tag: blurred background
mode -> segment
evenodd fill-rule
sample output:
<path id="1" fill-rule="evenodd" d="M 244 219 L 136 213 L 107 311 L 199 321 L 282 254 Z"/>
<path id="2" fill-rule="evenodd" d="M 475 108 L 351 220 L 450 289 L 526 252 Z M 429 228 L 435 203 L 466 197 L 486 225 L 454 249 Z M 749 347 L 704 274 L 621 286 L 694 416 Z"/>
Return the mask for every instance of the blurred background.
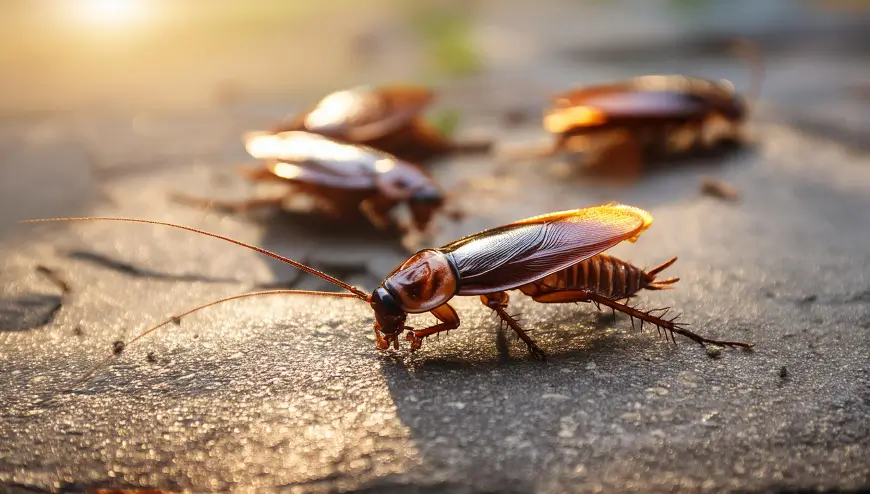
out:
<path id="1" fill-rule="evenodd" d="M 440 92 L 432 113 L 451 111 L 460 115 L 457 132 L 483 132 L 501 144 L 541 138 L 540 111 L 550 94 L 580 84 L 604 82 L 647 73 L 677 73 L 733 81 L 739 91 L 749 87 L 749 70 L 728 48 L 735 37 L 747 37 L 758 44 L 767 60 L 761 106 L 755 119 L 774 119 L 865 149 L 870 115 L 868 2 L 860 0 L 548 0 L 537 1 L 447 0 L 202 1 L 198 0 L 6 0 L 0 20 L 0 207 L 0 231 L 16 218 L 65 213 L 95 197 L 93 185 L 117 175 L 169 167 L 188 169 L 193 163 L 234 164 L 247 160 L 239 135 L 248 130 L 267 128 L 332 91 L 359 84 L 402 81 L 430 84 Z M 523 117 L 527 126 L 520 132 L 505 130 L 505 119 Z"/>
<path id="2" fill-rule="evenodd" d="M 457 79 L 483 82 L 502 75 L 501 84 L 520 81 L 546 87 L 608 79 L 598 65 L 623 65 L 632 72 L 673 69 L 680 57 L 713 55 L 724 37 L 751 36 L 781 56 L 798 57 L 810 50 L 828 50 L 835 59 L 867 47 L 867 2 L 859 0 L 650 0 L 436 1 L 364 0 L 284 1 L 120 0 L 7 0 L 0 21 L 4 50 L 0 51 L 0 110 L 4 113 L 116 108 L 155 109 L 206 107 L 232 103 L 309 101 L 327 91 L 349 85 L 400 79 L 435 84 Z M 511 92 L 512 99 L 523 100 L 531 96 L 521 90 Z M 706 65 L 693 65 L 693 72 L 705 74 Z"/>

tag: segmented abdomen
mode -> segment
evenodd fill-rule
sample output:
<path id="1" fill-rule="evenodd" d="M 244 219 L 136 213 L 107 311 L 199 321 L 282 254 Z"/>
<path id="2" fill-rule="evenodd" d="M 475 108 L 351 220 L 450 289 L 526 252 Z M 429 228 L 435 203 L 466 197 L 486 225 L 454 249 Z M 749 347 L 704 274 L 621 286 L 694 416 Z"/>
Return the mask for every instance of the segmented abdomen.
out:
<path id="1" fill-rule="evenodd" d="M 642 269 L 620 259 L 604 254 L 599 254 L 520 288 L 526 295 L 533 296 L 559 291 L 582 290 L 590 291 L 613 300 L 619 300 L 628 298 L 640 290 L 653 287 L 654 276 L 647 273 Z"/>

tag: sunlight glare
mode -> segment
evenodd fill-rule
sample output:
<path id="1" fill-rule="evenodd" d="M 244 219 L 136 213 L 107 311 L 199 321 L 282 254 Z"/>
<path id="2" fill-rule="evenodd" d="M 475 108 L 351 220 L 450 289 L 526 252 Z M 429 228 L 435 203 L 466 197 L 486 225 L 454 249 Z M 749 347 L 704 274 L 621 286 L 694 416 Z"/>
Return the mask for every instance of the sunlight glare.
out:
<path id="1" fill-rule="evenodd" d="M 275 159 L 287 161 L 303 161 L 311 159 L 342 161 L 357 161 L 366 160 L 370 155 L 357 147 L 336 142 L 319 135 L 298 131 L 289 131 L 276 134 L 272 134 L 260 132 L 250 132 L 245 137 L 245 146 L 248 153 L 252 156 L 259 159 Z"/>
<path id="2" fill-rule="evenodd" d="M 145 6 L 143 0 L 83 0 L 76 2 L 75 12 L 82 20 L 90 24 L 109 26 L 120 25 L 128 25 L 141 19 L 145 13 Z"/>

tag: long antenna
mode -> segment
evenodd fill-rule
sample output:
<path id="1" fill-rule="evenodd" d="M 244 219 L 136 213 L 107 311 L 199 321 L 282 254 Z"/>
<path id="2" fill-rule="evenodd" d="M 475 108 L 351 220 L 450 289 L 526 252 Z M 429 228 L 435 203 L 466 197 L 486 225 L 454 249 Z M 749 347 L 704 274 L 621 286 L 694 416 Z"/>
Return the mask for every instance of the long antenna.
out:
<path id="1" fill-rule="evenodd" d="M 750 82 L 745 94 L 747 102 L 754 107 L 760 95 L 764 74 L 764 62 L 762 53 L 758 44 L 746 38 L 738 38 L 732 42 L 732 52 L 748 66 L 750 73 Z"/>
<path id="2" fill-rule="evenodd" d="M 68 392 L 91 377 L 94 373 L 116 357 L 128 346 L 136 342 L 145 336 L 171 323 L 177 322 L 182 318 L 200 310 L 219 304 L 230 301 L 239 299 L 265 295 L 285 295 L 289 294 L 327 296 L 343 298 L 358 298 L 355 294 L 300 290 L 271 290 L 265 291 L 252 292 L 223 298 L 198 306 L 183 313 L 172 317 L 149 329 L 138 335 L 128 343 L 123 344 L 112 353 L 90 369 L 86 374 L 77 380 L 64 391 Z"/>
<path id="3" fill-rule="evenodd" d="M 118 221 L 149 224 L 166 226 L 197 233 L 216 238 L 250 249 L 286 263 L 310 274 L 317 276 L 338 286 L 350 292 L 360 299 L 370 302 L 370 296 L 362 290 L 345 283 L 327 274 L 301 263 L 259 247 L 224 236 L 194 228 L 171 223 L 149 220 L 114 217 L 64 217 L 62 218 L 51 218 L 27 220 L 21 221 L 21 223 L 31 223 L 65 221 L 90 221 L 95 220 Z"/>

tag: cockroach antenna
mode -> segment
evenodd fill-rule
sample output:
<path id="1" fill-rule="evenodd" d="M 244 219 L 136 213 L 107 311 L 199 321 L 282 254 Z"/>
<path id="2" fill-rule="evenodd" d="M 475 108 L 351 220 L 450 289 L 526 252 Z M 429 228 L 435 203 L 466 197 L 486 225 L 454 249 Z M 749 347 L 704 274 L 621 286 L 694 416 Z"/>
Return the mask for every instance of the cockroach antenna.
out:
<path id="1" fill-rule="evenodd" d="M 241 246 L 268 256 L 293 266 L 303 271 L 321 278 L 349 291 L 356 296 L 366 301 L 370 301 L 370 296 L 363 291 L 327 274 L 299 262 L 259 247 L 221 235 L 190 227 L 166 222 L 131 218 L 111 217 L 64 217 L 58 218 L 33 219 L 20 221 L 20 223 L 58 222 L 63 221 L 116 221 L 148 224 L 165 226 L 192 232 L 219 239 Z"/>
<path id="2" fill-rule="evenodd" d="M 765 70 L 763 54 L 758 44 L 746 38 L 737 38 L 731 44 L 731 51 L 742 61 L 747 65 L 750 73 L 750 79 L 749 84 L 744 94 L 747 102 L 750 107 L 754 107 L 760 95 Z"/>
<path id="3" fill-rule="evenodd" d="M 75 381 L 66 391 L 67 393 L 88 379 L 98 370 L 121 353 L 128 346 L 136 342 L 145 336 L 163 327 L 200 310 L 229 301 L 245 298 L 268 295 L 305 295 L 324 296 L 344 298 L 357 298 L 370 303 L 372 297 L 365 292 L 325 273 L 293 260 L 262 248 L 221 235 L 194 228 L 166 222 L 130 218 L 108 217 L 68 217 L 64 218 L 53 218 L 25 220 L 19 223 L 30 223 L 72 221 L 94 221 L 99 220 L 128 222 L 158 225 L 189 231 L 229 242 L 255 251 L 266 255 L 330 282 L 346 290 L 351 293 L 341 293 L 303 290 L 275 290 L 252 292 L 223 298 L 198 306 L 183 313 L 172 317 L 149 329 L 140 334 L 126 344 L 119 345 L 120 351 L 114 351 L 93 367 L 81 378 Z"/>

